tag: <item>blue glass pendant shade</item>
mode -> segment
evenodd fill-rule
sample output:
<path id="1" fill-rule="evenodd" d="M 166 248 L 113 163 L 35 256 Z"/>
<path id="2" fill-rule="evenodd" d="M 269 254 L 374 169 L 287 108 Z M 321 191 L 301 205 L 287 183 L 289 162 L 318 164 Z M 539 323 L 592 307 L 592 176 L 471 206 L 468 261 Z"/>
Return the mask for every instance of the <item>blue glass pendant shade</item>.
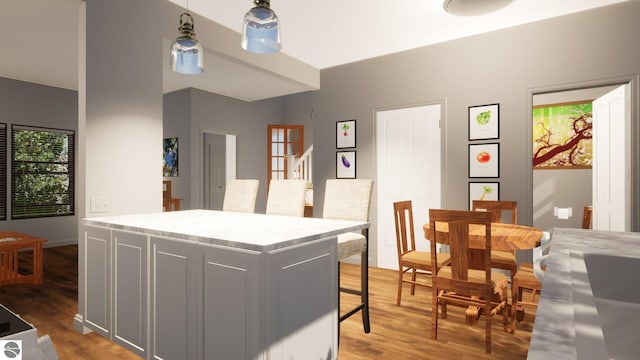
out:
<path id="1" fill-rule="evenodd" d="M 203 64 L 203 48 L 200 43 L 196 40 L 193 25 L 193 19 L 189 13 L 183 13 L 180 18 L 180 31 L 182 36 L 178 37 L 172 45 L 171 52 L 171 65 L 173 71 L 184 74 L 199 74 L 204 71 Z M 183 22 L 182 17 L 186 15 L 188 20 Z"/>
<path id="2" fill-rule="evenodd" d="M 250 52 L 261 54 L 269 54 L 279 51 L 281 47 L 280 43 L 279 20 L 275 13 L 268 7 L 270 3 L 266 2 L 258 1 L 258 5 L 245 14 L 243 25 L 242 48 Z"/>

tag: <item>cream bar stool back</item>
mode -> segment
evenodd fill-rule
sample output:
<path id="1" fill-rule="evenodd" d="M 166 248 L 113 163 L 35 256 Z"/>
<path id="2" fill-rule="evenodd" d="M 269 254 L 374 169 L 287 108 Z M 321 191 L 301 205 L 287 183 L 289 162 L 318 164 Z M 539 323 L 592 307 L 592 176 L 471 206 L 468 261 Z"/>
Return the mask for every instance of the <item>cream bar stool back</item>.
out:
<path id="1" fill-rule="evenodd" d="M 323 218 L 360 221 L 369 221 L 369 210 L 373 181 L 369 179 L 331 179 L 326 181 L 325 194 L 323 210 Z M 347 233 L 338 235 L 338 262 L 354 255 L 361 254 L 361 286 L 360 290 L 340 288 L 341 292 L 357 295 L 361 297 L 361 303 L 356 307 L 339 318 L 340 322 L 348 318 L 359 311 L 362 311 L 364 333 L 370 333 L 368 289 L 368 228 L 359 233 Z"/>
<path id="2" fill-rule="evenodd" d="M 307 180 L 281 179 L 272 179 L 269 186 L 266 207 L 266 214 L 273 215 L 281 215 L 302 217 L 304 214 L 304 209 L 307 186 Z"/>
<path id="3" fill-rule="evenodd" d="M 257 194 L 259 186 L 259 180 L 255 179 L 235 179 L 227 181 L 223 206 L 223 211 L 254 213 Z"/>

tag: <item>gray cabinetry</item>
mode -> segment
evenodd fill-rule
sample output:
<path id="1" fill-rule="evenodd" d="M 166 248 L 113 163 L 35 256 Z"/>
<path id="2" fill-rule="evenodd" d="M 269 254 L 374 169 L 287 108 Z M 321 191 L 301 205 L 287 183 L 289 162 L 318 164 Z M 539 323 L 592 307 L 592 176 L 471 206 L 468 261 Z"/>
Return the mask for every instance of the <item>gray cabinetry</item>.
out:
<path id="1" fill-rule="evenodd" d="M 83 317 L 85 326 L 107 338 L 111 338 L 111 231 L 107 229 L 87 227 L 84 234 L 85 238 L 84 253 L 85 258 L 84 267 L 84 293 L 79 294 L 79 298 L 84 298 L 85 310 Z"/>
<path id="2" fill-rule="evenodd" d="M 181 241 L 157 237 L 151 237 L 151 274 L 150 278 L 151 284 L 150 289 L 153 299 L 150 312 L 151 320 L 151 359 L 202 359 L 199 349 L 201 344 L 199 333 L 201 315 L 202 273 L 202 247 Z"/>
<path id="3" fill-rule="evenodd" d="M 113 230 L 112 237 L 114 254 L 113 259 L 114 267 L 113 286 L 114 290 L 113 299 L 113 340 L 118 343 L 128 348 L 142 357 L 146 357 L 147 341 L 147 246 L 147 236 L 143 234 Z"/>
<path id="4" fill-rule="evenodd" d="M 182 360 L 237 359 L 257 360 L 320 359 L 337 359 L 338 317 L 337 234 L 362 229 L 367 223 L 333 220 L 191 210 L 186 211 L 113 217 L 84 220 L 84 243 L 80 245 L 79 312 L 76 316 L 76 329 L 90 329 L 126 347 L 146 359 Z"/>

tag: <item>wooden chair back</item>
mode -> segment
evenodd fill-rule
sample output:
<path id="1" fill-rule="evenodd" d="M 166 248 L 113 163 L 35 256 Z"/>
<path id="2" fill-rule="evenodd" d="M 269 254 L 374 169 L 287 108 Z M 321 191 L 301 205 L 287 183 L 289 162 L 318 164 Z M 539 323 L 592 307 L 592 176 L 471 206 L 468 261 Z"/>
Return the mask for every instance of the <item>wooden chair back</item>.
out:
<path id="1" fill-rule="evenodd" d="M 399 261 L 401 263 L 401 256 L 416 249 L 415 241 L 412 205 L 412 201 L 409 200 L 405 201 L 394 202 L 395 231 L 396 235 L 397 249 Z"/>
<path id="2" fill-rule="evenodd" d="M 589 229 L 591 228 L 592 214 L 592 206 L 584 206 L 583 213 L 581 228 L 584 229 Z"/>
<path id="3" fill-rule="evenodd" d="M 517 224 L 517 201 L 499 200 L 472 200 L 472 211 L 484 210 L 492 213 L 493 215 L 492 222 L 503 222 L 503 211 L 507 211 L 511 213 L 511 224 Z"/>
<path id="4" fill-rule="evenodd" d="M 481 270 L 485 271 L 485 285 L 491 285 L 491 232 L 492 212 L 455 210 L 429 209 L 430 228 L 435 230 L 431 248 L 432 264 L 437 260 L 436 243 L 448 244 L 450 248 L 450 254 L 451 278 L 438 278 L 439 269 L 433 272 L 433 283 L 440 282 L 439 286 L 444 290 L 452 291 L 467 295 L 473 295 L 474 292 L 479 296 L 486 292 L 479 287 L 468 284 L 470 270 L 475 270 L 469 266 L 472 257 L 480 256 L 479 263 L 483 265 Z M 469 238 L 469 226 L 485 226 L 485 241 L 473 242 L 477 245 L 470 245 Z"/>

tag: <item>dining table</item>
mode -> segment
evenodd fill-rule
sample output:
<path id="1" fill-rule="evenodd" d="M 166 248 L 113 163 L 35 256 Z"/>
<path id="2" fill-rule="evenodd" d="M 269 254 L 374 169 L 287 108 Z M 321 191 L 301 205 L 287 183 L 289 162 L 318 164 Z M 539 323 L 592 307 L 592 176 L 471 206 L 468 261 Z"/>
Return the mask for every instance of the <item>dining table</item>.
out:
<path id="1" fill-rule="evenodd" d="M 511 251 L 532 249 L 540 245 L 543 233 L 540 229 L 530 226 L 495 222 L 491 224 L 491 249 L 498 251 Z M 470 248 L 476 248 L 475 254 L 481 254 L 480 248 L 484 247 L 485 235 L 485 226 L 477 224 L 471 224 L 469 227 L 469 236 Z M 448 244 L 448 223 L 442 222 L 436 222 L 436 229 L 442 236 L 443 241 L 440 243 Z M 476 324 L 479 313 L 478 307 L 468 307 L 466 314 L 466 319 L 469 324 Z M 476 256 L 472 253 L 469 262 L 469 268 L 483 269 L 482 255 Z M 430 223 L 425 223 L 423 226 L 424 235 L 426 240 L 432 240 L 434 237 L 434 232 L 430 227 Z"/>

